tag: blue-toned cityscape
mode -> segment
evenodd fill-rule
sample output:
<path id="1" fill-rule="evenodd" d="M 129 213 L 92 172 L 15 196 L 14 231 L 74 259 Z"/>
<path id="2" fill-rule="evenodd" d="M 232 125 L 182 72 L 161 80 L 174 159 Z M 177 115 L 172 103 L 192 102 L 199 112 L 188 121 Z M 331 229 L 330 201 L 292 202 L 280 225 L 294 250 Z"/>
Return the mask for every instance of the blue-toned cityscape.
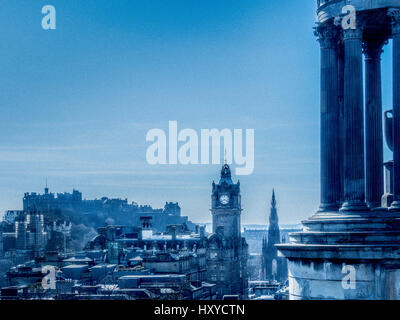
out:
<path id="1" fill-rule="evenodd" d="M 33 300 L 73 301 L 77 300 L 240 301 L 244 304 L 206 304 L 206 309 L 245 315 L 245 304 L 261 300 L 400 300 L 400 0 L 233 1 L 223 0 L 164 0 L 5 1 L 0 12 L 1 45 L 0 74 L 0 301 Z M 176 314 L 165 313 L 169 307 L 163 303 L 153 311 L 158 315 L 186 315 L 190 307 L 175 307 Z"/>
<path id="2" fill-rule="evenodd" d="M 139 205 L 126 199 L 110 199 L 106 197 L 93 200 L 82 199 L 82 194 L 76 190 L 71 193 L 52 194 L 46 185 L 43 194 L 25 193 L 23 200 L 23 210 L 10 210 L 6 212 L 1 227 L 1 299 L 36 299 L 40 298 L 71 299 L 168 299 L 212 300 L 225 298 L 246 299 L 286 299 L 288 295 L 287 288 L 287 271 L 286 258 L 278 257 L 275 244 L 279 244 L 291 230 L 280 231 L 274 190 L 272 196 L 269 228 L 249 229 L 241 227 L 241 205 L 240 182 L 233 182 L 230 166 L 226 164 L 221 169 L 219 183 L 212 182 L 211 210 L 212 218 L 212 230 L 208 232 L 205 225 L 195 224 L 182 214 L 178 203 L 166 202 L 163 209 L 154 209 L 148 205 Z"/>

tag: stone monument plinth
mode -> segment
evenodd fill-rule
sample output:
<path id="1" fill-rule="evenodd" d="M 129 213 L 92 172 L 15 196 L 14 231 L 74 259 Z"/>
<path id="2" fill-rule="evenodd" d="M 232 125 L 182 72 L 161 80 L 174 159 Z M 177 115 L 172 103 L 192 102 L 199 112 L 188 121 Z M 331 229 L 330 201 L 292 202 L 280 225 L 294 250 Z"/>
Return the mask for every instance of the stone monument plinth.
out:
<path id="1" fill-rule="evenodd" d="M 319 0 L 317 12 L 319 21 L 315 30 L 321 49 L 321 206 L 315 215 L 303 221 L 303 231 L 290 234 L 290 243 L 277 245 L 280 254 L 288 259 L 290 299 L 400 299 L 400 2 L 396 0 L 357 0 L 351 1 Z M 381 69 L 381 52 L 389 39 L 393 39 L 393 116 L 389 127 L 393 140 L 393 161 L 385 166 L 391 173 L 388 183 L 392 199 L 385 199 L 384 180 Z M 363 70 L 363 56 L 365 61 L 365 70 Z"/>

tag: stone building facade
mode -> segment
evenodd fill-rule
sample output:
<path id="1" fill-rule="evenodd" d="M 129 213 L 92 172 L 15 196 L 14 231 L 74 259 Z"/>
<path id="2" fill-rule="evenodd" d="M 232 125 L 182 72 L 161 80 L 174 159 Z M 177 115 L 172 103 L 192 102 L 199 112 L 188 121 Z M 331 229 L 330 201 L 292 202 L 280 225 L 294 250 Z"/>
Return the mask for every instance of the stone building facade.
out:
<path id="1" fill-rule="evenodd" d="M 44 227 L 44 217 L 41 213 L 31 212 L 30 213 L 19 217 L 15 223 L 15 227 L 16 249 L 21 250 L 32 250 L 36 252 L 43 250 L 47 242 L 47 234 Z"/>
<path id="2" fill-rule="evenodd" d="M 185 274 L 190 281 L 205 281 L 216 286 L 216 294 L 218 298 L 228 295 L 237 295 L 243 299 L 247 299 L 248 283 L 248 273 L 247 269 L 248 253 L 248 247 L 246 241 L 241 234 L 241 204 L 240 183 L 233 183 L 229 166 L 225 164 L 221 171 L 221 177 L 218 184 L 213 183 L 211 212 L 213 219 L 213 232 L 207 235 L 204 226 L 196 226 L 196 233 L 191 232 L 185 225 L 168 225 L 165 232 L 161 233 L 154 230 L 152 216 L 140 216 L 140 226 L 106 226 L 98 229 L 98 235 L 86 245 L 85 251 L 99 250 L 107 252 L 106 261 L 110 263 L 121 264 L 130 260 L 130 255 L 140 251 L 143 255 L 143 264 L 148 268 L 158 273 Z"/>

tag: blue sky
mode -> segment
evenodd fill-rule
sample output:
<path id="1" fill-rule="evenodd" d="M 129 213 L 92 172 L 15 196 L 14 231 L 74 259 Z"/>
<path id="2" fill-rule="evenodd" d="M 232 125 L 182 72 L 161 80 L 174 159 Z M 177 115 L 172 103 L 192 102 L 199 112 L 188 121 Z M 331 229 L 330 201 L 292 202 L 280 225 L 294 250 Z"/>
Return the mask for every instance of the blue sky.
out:
<path id="1" fill-rule="evenodd" d="M 126 198 L 130 201 L 162 207 L 165 201 L 179 201 L 183 214 L 198 222 L 209 221 L 211 182 L 218 179 L 220 166 L 191 165 L 150 166 L 146 162 L 146 132 L 153 128 L 168 129 L 168 120 L 177 120 L 179 129 L 238 128 L 255 130 L 255 169 L 252 175 L 239 177 L 242 187 L 243 223 L 266 223 L 272 188 L 275 186 L 281 223 L 296 223 L 312 214 L 319 204 L 319 48 L 312 31 L 315 20 L 316 1 L 270 0 L 235 1 L 219 0 L 120 0 L 116 1 L 102 0 L 1 0 L 0 23 L 0 211 L 21 208 L 23 193 L 27 191 L 41 192 L 47 178 L 51 190 L 57 193 L 79 189 L 87 199 L 104 196 Z M 57 30 L 46 31 L 41 28 L 41 7 L 48 4 L 54 5 L 57 11 Z M 384 106 L 391 107 L 390 68 L 390 49 L 386 48 L 383 59 Z"/>

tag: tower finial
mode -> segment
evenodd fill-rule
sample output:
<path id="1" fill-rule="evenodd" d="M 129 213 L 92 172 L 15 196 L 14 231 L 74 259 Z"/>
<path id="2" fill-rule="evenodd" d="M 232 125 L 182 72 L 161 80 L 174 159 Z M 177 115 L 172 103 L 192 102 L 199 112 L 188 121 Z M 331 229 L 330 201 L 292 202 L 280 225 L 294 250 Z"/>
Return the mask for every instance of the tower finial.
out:
<path id="1" fill-rule="evenodd" d="M 227 157 L 226 148 L 224 148 L 224 164 L 227 164 Z"/>
<path id="2" fill-rule="evenodd" d="M 45 179 L 45 194 L 48 194 L 49 190 L 48 185 L 47 176 Z"/>

